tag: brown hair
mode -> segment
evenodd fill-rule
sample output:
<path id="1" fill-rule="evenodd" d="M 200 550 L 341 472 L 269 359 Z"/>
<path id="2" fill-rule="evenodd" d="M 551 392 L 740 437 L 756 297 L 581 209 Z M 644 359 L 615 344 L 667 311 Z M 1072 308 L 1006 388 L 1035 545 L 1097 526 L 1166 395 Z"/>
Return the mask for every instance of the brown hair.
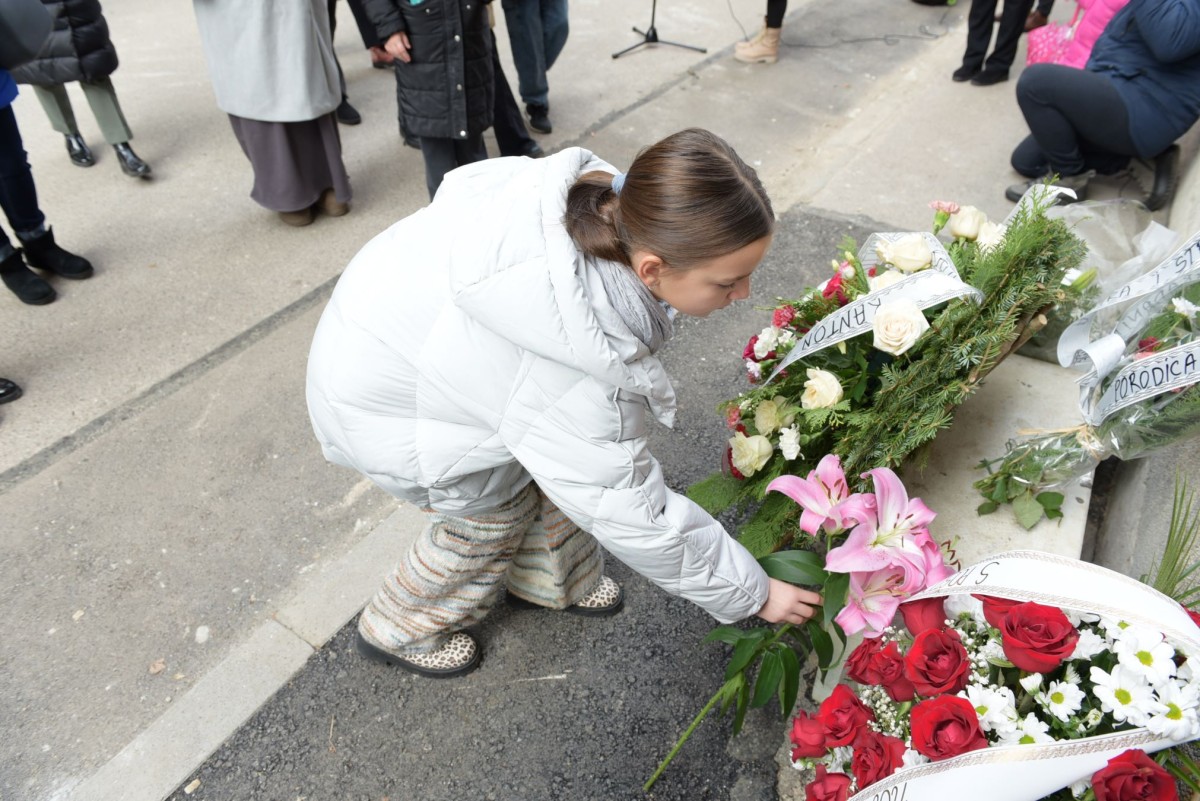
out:
<path id="1" fill-rule="evenodd" d="M 680 131 L 642 150 L 629 168 L 619 195 L 612 188 L 612 174 L 598 170 L 581 174 L 569 191 L 564 223 L 575 244 L 587 255 L 631 265 L 631 254 L 639 249 L 655 254 L 671 267 L 685 270 L 702 261 L 730 253 L 773 233 L 774 217 L 772 206 L 755 171 L 721 138 L 704 129 L 692 128 Z"/>

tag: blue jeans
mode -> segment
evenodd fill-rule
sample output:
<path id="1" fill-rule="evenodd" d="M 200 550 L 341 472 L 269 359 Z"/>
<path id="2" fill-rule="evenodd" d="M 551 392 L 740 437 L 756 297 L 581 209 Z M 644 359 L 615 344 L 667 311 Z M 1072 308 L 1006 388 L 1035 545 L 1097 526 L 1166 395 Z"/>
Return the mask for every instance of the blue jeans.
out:
<path id="1" fill-rule="evenodd" d="M 548 92 L 547 71 L 553 66 L 568 39 L 568 0 L 501 0 L 518 77 L 519 92 L 525 104 L 548 106 Z"/>
<path id="2" fill-rule="evenodd" d="M 23 234 L 37 230 L 44 223 L 45 218 L 38 205 L 36 189 L 15 116 L 10 105 L 0 109 L 0 204 L 10 224 L 16 232 Z M 0 245 L 6 244 L 9 240 L 0 230 Z"/>

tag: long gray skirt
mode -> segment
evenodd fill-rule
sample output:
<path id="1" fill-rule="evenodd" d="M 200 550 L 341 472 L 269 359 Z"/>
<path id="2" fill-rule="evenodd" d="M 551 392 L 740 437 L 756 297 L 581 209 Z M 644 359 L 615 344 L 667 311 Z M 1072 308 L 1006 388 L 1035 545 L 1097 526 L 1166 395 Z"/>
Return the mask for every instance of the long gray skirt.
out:
<path id="1" fill-rule="evenodd" d="M 235 136 L 252 165 L 255 179 L 251 197 L 265 208 L 279 212 L 299 211 L 312 206 L 326 189 L 333 188 L 338 202 L 349 203 L 352 194 L 348 176 L 342 160 L 340 138 L 335 117 L 332 112 L 314 120 L 298 122 L 266 122 L 229 115 Z"/>

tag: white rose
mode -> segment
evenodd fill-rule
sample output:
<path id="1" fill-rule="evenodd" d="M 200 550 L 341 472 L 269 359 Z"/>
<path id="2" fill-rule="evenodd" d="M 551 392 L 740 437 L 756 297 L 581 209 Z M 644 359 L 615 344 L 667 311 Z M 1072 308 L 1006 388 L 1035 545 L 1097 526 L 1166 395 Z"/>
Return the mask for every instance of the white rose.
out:
<path id="1" fill-rule="evenodd" d="M 979 228 L 976 241 L 982 252 L 989 253 L 1002 242 L 1007 230 L 1006 226 L 985 220 Z"/>
<path id="2" fill-rule="evenodd" d="M 799 429 L 795 426 L 790 426 L 780 430 L 780 436 L 779 447 L 785 458 L 789 460 L 796 459 L 801 453 L 799 438 Z"/>
<path id="3" fill-rule="evenodd" d="M 743 476 L 748 477 L 762 469 L 772 455 L 773 447 L 766 437 L 759 435 L 748 437 L 738 431 L 729 441 L 732 452 L 732 464 Z"/>
<path id="4" fill-rule="evenodd" d="M 787 399 L 781 396 L 777 396 L 760 403 L 756 410 L 754 422 L 755 427 L 760 434 L 767 435 L 784 426 L 791 424 L 795 416 L 794 411 L 787 414 Z"/>
<path id="5" fill-rule="evenodd" d="M 873 323 L 874 338 L 873 343 L 874 347 L 887 353 L 898 356 L 910 349 L 929 326 L 919 306 L 913 300 L 903 299 L 884 304 L 875 315 Z"/>
<path id="6" fill-rule="evenodd" d="M 975 240 L 979 234 L 981 226 L 987 221 L 986 213 L 972 206 L 962 206 L 958 213 L 951 215 L 948 225 L 950 233 L 953 237 L 971 240 Z"/>
<path id="7" fill-rule="evenodd" d="M 931 265 L 933 253 L 923 234 L 911 233 L 903 236 L 892 243 L 881 239 L 876 246 L 876 253 L 881 262 L 890 264 L 902 272 L 909 273 L 920 271 Z"/>
<path id="8" fill-rule="evenodd" d="M 873 277 L 868 278 L 869 292 L 875 292 L 892 285 L 906 278 L 905 274 L 895 270 L 887 270 Z"/>
<path id="9" fill-rule="evenodd" d="M 806 370 L 807 380 L 804 385 L 805 388 L 801 400 L 801 406 L 806 409 L 828 408 L 837 404 L 843 397 L 843 388 L 835 375 L 825 370 L 811 368 Z"/>

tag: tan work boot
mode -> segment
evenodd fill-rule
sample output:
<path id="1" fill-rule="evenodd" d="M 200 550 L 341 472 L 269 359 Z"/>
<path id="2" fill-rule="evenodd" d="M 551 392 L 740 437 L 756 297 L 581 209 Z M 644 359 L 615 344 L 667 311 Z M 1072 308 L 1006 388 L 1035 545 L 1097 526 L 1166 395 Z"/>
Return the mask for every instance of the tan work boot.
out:
<path id="1" fill-rule="evenodd" d="M 754 38 L 747 42 L 740 42 L 736 44 L 734 58 L 740 61 L 748 63 L 764 63 L 771 64 L 777 62 L 781 33 L 781 29 L 765 27 Z"/>

